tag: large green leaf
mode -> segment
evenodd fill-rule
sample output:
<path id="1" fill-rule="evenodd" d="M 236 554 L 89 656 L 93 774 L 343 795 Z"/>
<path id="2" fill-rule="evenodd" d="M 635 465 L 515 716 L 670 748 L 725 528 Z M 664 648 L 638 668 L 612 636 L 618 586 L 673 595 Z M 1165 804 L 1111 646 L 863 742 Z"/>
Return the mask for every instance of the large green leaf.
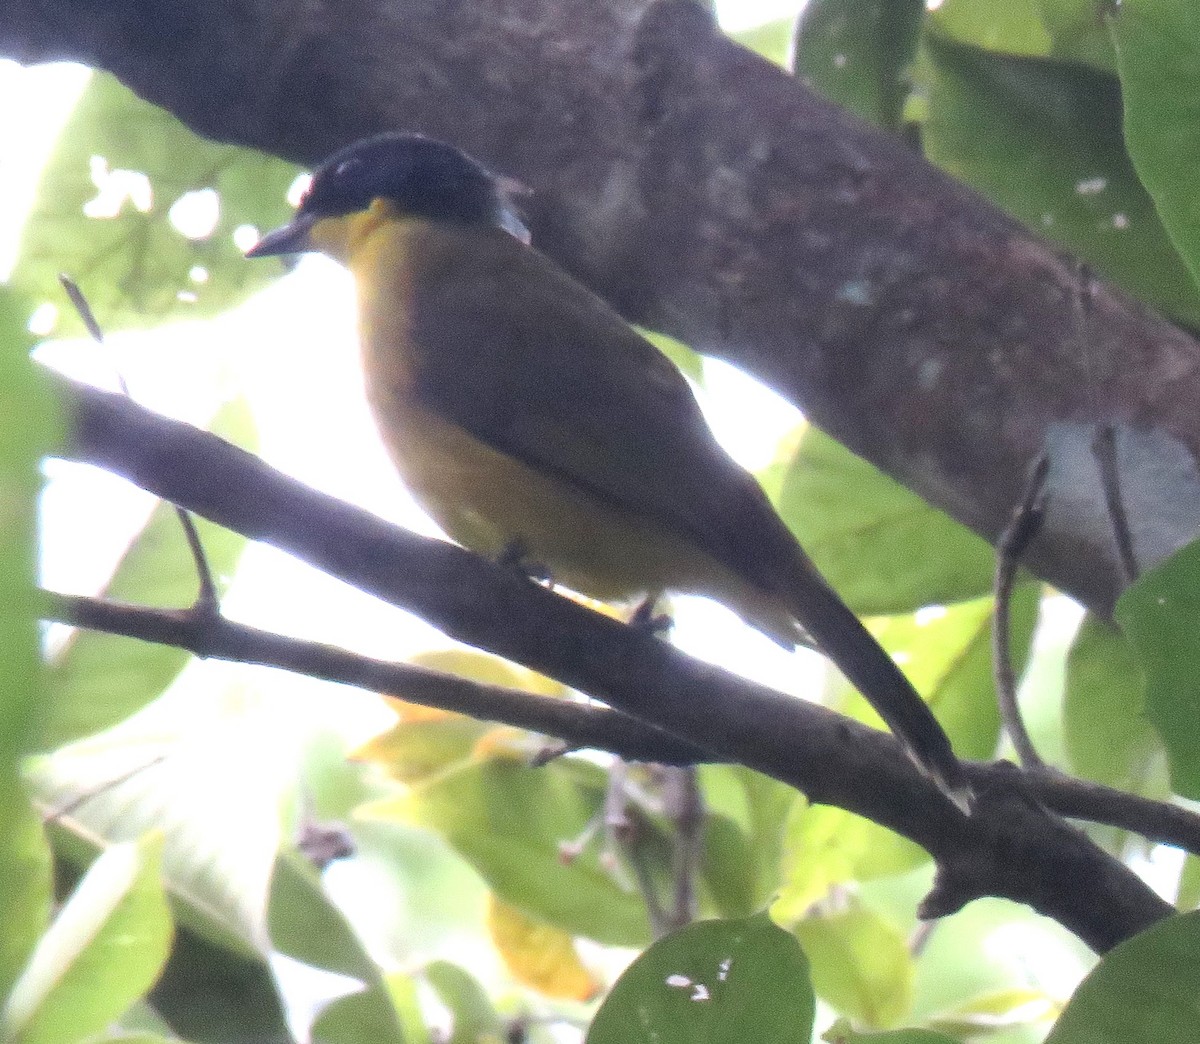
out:
<path id="1" fill-rule="evenodd" d="M 0 712 L 0 926 L 0 996 L 4 996 L 48 920 L 50 892 L 49 853 L 38 822 L 19 780 L 21 757 L 32 748 L 45 702 L 38 649 L 35 518 L 40 487 L 39 460 L 58 433 L 55 411 L 41 379 L 29 359 L 28 309 L 18 296 L 0 286 L 0 417 L 0 517 L 3 521 L 3 537 L 0 541 Z"/>
<path id="2" fill-rule="evenodd" d="M 847 1022 L 839 1021 L 821 1037 L 828 1044 L 960 1044 L 957 1039 L 935 1031 L 920 1029 L 905 1029 L 874 1033 L 870 1032 L 856 1032 Z"/>
<path id="3" fill-rule="evenodd" d="M 792 927 L 811 965 L 812 980 L 817 995 L 839 1012 L 877 1028 L 893 1026 L 909 1011 L 912 995 L 914 962 L 900 933 L 879 915 L 860 907 L 824 915 L 810 916 Z"/>
<path id="4" fill-rule="evenodd" d="M 915 53 L 925 6 L 923 0 L 812 0 L 804 5 L 797 29 L 793 64 L 796 75 L 826 97 L 879 126 L 893 129 L 899 126 L 910 86 L 906 73 Z"/>
<path id="5" fill-rule="evenodd" d="M 711 764 L 697 767 L 705 805 L 711 816 L 737 830 L 744 842 L 727 864 L 714 867 L 706 862 L 704 870 L 718 904 L 723 896 L 742 895 L 749 909 L 735 913 L 731 910 L 721 912 L 726 917 L 741 916 L 765 907 L 779 888 L 785 822 L 792 805 L 804 801 L 793 788 L 740 765 Z M 734 871 L 734 863 L 743 880 L 726 888 L 714 880 Z M 705 856 L 711 860 L 714 854 L 711 846 Z"/>
<path id="6" fill-rule="evenodd" d="M 813 905 L 827 896 L 832 887 L 850 882 L 862 882 L 911 870 L 929 860 L 928 854 L 913 842 L 889 831 L 877 824 L 834 806 L 812 805 L 800 800 L 786 819 L 781 868 L 781 885 L 773 912 L 780 921 L 789 924 L 802 918 Z"/>
<path id="7" fill-rule="evenodd" d="M 591 765 L 558 761 L 534 770 L 510 759 L 491 759 L 464 765 L 416 789 L 404 800 L 402 812 L 415 822 L 442 834 L 475 868 L 502 900 L 567 931 L 613 945 L 642 946 L 650 935 L 645 907 L 637 893 L 622 887 L 603 863 L 598 844 L 591 844 L 571 860 L 564 860 L 562 846 L 583 836 L 600 812 L 604 789 L 603 772 Z"/>
<path id="8" fill-rule="evenodd" d="M 281 804 L 294 783 L 298 754 L 296 737 L 279 727 L 278 707 L 235 685 L 209 684 L 203 691 L 160 700 L 106 733 L 61 749 L 31 766 L 30 775 L 39 799 L 56 812 L 53 839 L 60 858 L 77 865 L 91 857 L 96 841 L 111 844 L 135 839 L 151 829 L 165 834 L 164 873 L 179 923 L 248 958 L 264 952 L 264 898 L 282 831 Z M 228 677 L 221 665 L 204 666 L 210 680 Z"/>
<path id="9" fill-rule="evenodd" d="M 1163 747 L 1144 715 L 1146 681 L 1134 649 L 1116 627 L 1090 616 L 1084 622 L 1071 649 L 1068 661 L 1063 711 L 1066 748 L 1073 770 L 1086 778 L 1118 788 L 1142 790 L 1145 785 L 1149 760 Z"/>
<path id="10" fill-rule="evenodd" d="M 1143 576 L 1118 600 L 1116 618 L 1131 642 L 1146 678 L 1145 716 L 1153 725 L 1167 750 L 1172 787 L 1181 795 L 1200 800 L 1200 641 L 1197 637 L 1196 621 L 1200 616 L 1200 542 L 1192 543 Z"/>
<path id="11" fill-rule="evenodd" d="M 1108 18 L 1116 48 L 1125 111 L 1124 132 L 1129 153 L 1145 186 L 1152 195 L 1165 227 L 1195 278 L 1200 279 L 1200 205 L 1195 186 L 1196 172 L 1200 163 L 1200 8 L 1191 0 L 1157 0 L 1147 3 L 1127 3 Z"/>
<path id="12" fill-rule="evenodd" d="M 1096 0 L 1010 0 L 1002 4 L 989 0 L 946 0 L 929 13 L 930 27 L 948 38 L 983 49 L 1015 55 L 1077 62 L 1108 72 L 1114 71 L 1114 56 Z"/>
<path id="13" fill-rule="evenodd" d="M 926 606 L 976 597 L 991 590 L 995 554 L 985 541 L 818 430 L 807 428 L 783 481 L 778 509 L 817 565 L 852 608 L 865 615 L 904 613 Z"/>
<path id="14" fill-rule="evenodd" d="M 1200 962 L 1195 958 L 1200 951 L 1200 913 L 1193 912 L 1166 919 L 1113 949 L 1083 981 L 1047 1039 L 1045 1044 L 1161 1044 L 1194 1040 L 1200 1020 Z"/>
<path id="15" fill-rule="evenodd" d="M 1122 135 L 1120 90 L 1116 78 L 1079 66 L 1005 56 L 950 44 L 932 37 L 927 38 L 922 73 L 927 80 L 929 110 L 922 137 L 928 158 L 977 189 L 1033 229 L 1068 247 L 1113 281 L 1182 322 L 1200 326 L 1200 297 L 1188 270 L 1173 245 L 1128 156 Z"/>
<path id="16" fill-rule="evenodd" d="M 597 1013 L 586 1038 L 587 1044 L 628 1044 L 632 1041 L 652 1040 L 660 1044 L 744 1044 L 749 1041 L 777 1044 L 809 1044 L 815 1007 L 806 959 L 795 939 L 762 915 L 743 920 L 699 922 L 655 943 L 624 972 Z"/>
<path id="17" fill-rule="evenodd" d="M 192 658 L 187 650 L 89 631 L 76 632 L 49 672 L 49 707 L 38 746 L 49 749 L 117 724 L 161 694 Z M 198 574 L 174 506 L 160 502 L 123 557 L 103 595 L 110 600 L 179 610 L 193 604 L 198 592 Z M 202 519 L 194 519 L 218 592 L 226 590 L 247 538 Z M 243 446 L 252 441 L 253 423 L 244 400 L 236 399 L 225 406 L 214 420 L 213 429 Z"/>
<path id="18" fill-rule="evenodd" d="M 38 301 L 63 302 L 58 273 L 67 272 L 83 287 L 104 330 L 156 326 L 169 319 L 206 317 L 222 312 L 274 278 L 272 267 L 246 265 L 233 235 L 240 225 L 272 226 L 287 218 L 286 191 L 298 172 L 295 166 L 250 150 L 214 143 L 196 135 L 165 111 L 142 100 L 108 74 L 95 73 L 65 129 L 42 178 L 34 207 L 28 217 L 13 277 L 14 284 Z M 57 333 L 80 333 L 82 325 L 71 309 L 63 308 Z M 201 219 L 193 229 L 186 222 L 188 204 L 211 211 L 211 227 Z"/>
<path id="19" fill-rule="evenodd" d="M 282 852 L 276 861 L 270 889 L 267 926 L 272 946 L 280 953 L 307 966 L 356 981 L 348 993 L 331 1001 L 316 1017 L 312 1028 L 313 1039 L 329 1041 L 333 1044 L 359 1044 L 364 1041 L 402 1044 L 404 1038 L 399 1018 L 380 968 L 372 961 L 349 924 L 324 893 L 315 870 L 295 852 Z"/>
<path id="20" fill-rule="evenodd" d="M 794 19 L 790 18 L 782 18 L 732 33 L 732 37 L 739 43 L 777 65 L 782 67 L 786 66 Z"/>
<path id="21" fill-rule="evenodd" d="M 153 835 L 142 842 L 111 847 L 93 865 L 39 943 L 11 993 L 3 1014 L 3 1040 L 30 1044 L 71 1044 L 105 1028 L 148 990 L 159 973 L 171 948 L 172 924 L 160 877 L 162 838 Z"/>
<path id="22" fill-rule="evenodd" d="M 425 975 L 438 997 L 450 1012 L 452 1020 L 451 1035 L 445 1044 L 476 1044 L 483 1041 L 503 1039 L 504 1025 L 483 988 L 476 979 L 459 966 L 446 961 L 436 961 L 426 967 Z"/>
<path id="23" fill-rule="evenodd" d="M 994 600 L 988 597 L 880 622 L 876 634 L 884 648 L 903 663 L 905 672 L 931 705 L 960 756 L 984 759 L 994 755 L 999 732 L 999 713 L 994 684 L 991 646 Z M 1018 585 L 1010 604 L 1011 650 L 1015 674 L 1019 680 L 1026 662 L 1038 613 L 1040 586 L 1031 582 Z M 879 718 L 857 694 L 845 708 L 858 718 L 880 725 Z"/>

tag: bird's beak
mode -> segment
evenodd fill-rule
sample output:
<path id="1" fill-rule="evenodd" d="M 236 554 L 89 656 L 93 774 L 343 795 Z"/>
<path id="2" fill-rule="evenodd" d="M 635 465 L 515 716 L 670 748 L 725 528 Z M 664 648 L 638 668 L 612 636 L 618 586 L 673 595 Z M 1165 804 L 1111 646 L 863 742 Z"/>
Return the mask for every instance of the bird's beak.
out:
<path id="1" fill-rule="evenodd" d="M 245 256 L 249 258 L 300 253 L 315 249 L 310 241 L 310 232 L 316 220 L 314 216 L 306 214 L 297 214 L 289 223 L 269 232 L 254 246 L 247 251 Z"/>

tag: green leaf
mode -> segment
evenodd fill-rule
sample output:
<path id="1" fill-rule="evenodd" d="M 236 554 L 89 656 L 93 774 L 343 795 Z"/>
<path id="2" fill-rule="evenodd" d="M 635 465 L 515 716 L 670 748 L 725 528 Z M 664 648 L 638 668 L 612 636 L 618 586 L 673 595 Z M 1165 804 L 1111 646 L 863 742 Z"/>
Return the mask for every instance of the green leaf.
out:
<path id="1" fill-rule="evenodd" d="M 312 1039 L 341 1044 L 404 1042 L 398 1014 L 380 968 L 371 960 L 348 922 L 323 892 L 316 870 L 297 853 L 285 851 L 278 856 L 271 882 L 267 921 L 271 943 L 279 952 L 310 967 L 355 980 L 361 985 L 355 991 L 332 1001 L 316 1018 L 312 1027 Z"/>
<path id="2" fill-rule="evenodd" d="M 789 49 L 793 31 L 794 19 L 789 17 L 772 21 L 733 33 L 732 38 L 740 44 L 782 68 L 786 68 Z"/>
<path id="3" fill-rule="evenodd" d="M 1143 790 L 1150 758 L 1163 747 L 1144 714 L 1146 681 L 1134 649 L 1118 629 L 1089 615 L 1079 630 L 1068 659 L 1063 713 L 1065 742 L 1072 769 L 1084 778 L 1123 789 Z"/>
<path id="4" fill-rule="evenodd" d="M 494 759 L 462 767 L 413 791 L 405 802 L 405 812 L 413 821 L 440 833 L 469 861 L 502 900 L 574 935 L 583 935 L 611 945 L 642 946 L 650 935 L 645 906 L 634 891 L 623 888 L 602 863 L 598 844 L 588 844 L 576 858 L 564 860 L 561 846 L 582 837 L 600 811 L 604 785 L 602 772 L 591 765 L 558 761 L 535 770 L 506 759 Z"/>
<path id="5" fill-rule="evenodd" d="M 703 357 L 681 342 L 659 332 L 639 327 L 639 332 L 650 341 L 690 380 L 698 384 L 703 384 L 704 379 L 703 364 Z"/>
<path id="6" fill-rule="evenodd" d="M 21 242 L 13 283 L 37 301 L 64 302 L 57 275 L 65 271 L 81 285 L 106 333 L 129 327 L 153 327 L 171 319 L 208 317 L 224 311 L 276 277 L 277 268 L 245 264 L 233 232 L 241 225 L 272 227 L 291 213 L 284 195 L 299 171 L 295 166 L 253 151 L 201 139 L 164 110 L 141 100 L 109 74 L 96 73 L 88 85 L 44 173 Z M 172 208 L 191 193 L 214 192 L 219 211 L 211 230 L 195 229 L 190 239 L 171 222 Z M 72 309 L 61 306 L 57 335 L 80 333 L 83 327 Z M 106 170 L 126 172 L 111 180 L 108 192 L 98 191 L 94 173 L 104 182 Z M 121 181 L 135 193 L 132 197 L 120 190 Z M 116 216 L 88 216 L 118 209 Z"/>
<path id="7" fill-rule="evenodd" d="M 1145 713 L 1167 750 L 1172 788 L 1185 797 L 1200 799 L 1200 663 L 1200 644 L 1197 640 L 1195 623 L 1200 613 L 1200 542 L 1194 542 L 1145 574 L 1120 597 L 1115 616 L 1131 643 L 1146 677 Z"/>
<path id="8" fill-rule="evenodd" d="M 1184 910 L 1191 910 L 1200 904 L 1200 857 L 1189 853 L 1186 857 L 1180 878 L 1177 905 Z"/>
<path id="9" fill-rule="evenodd" d="M 900 934 L 879 915 L 859 907 L 826 916 L 810 917 L 792 927 L 809 961 L 813 985 L 817 995 L 839 1012 L 874 1027 L 885 1027 L 895 1024 L 907 1013 L 911 1005 L 913 982 L 913 960 Z"/>
<path id="10" fill-rule="evenodd" d="M 1109 73 L 1116 72 L 1115 56 L 1097 0 L 1014 0 L 1001 4 L 988 0 L 946 0 L 929 14 L 929 28 L 946 38 L 981 49 L 1019 56 L 1075 62 Z"/>
<path id="11" fill-rule="evenodd" d="M 796 803 L 786 822 L 781 871 L 781 886 L 772 912 L 781 922 L 790 924 L 804 917 L 813 904 L 826 897 L 832 886 L 852 881 L 861 882 L 908 871 L 929 861 L 929 855 L 916 844 L 870 821 L 833 806 L 808 804 L 801 800 Z"/>
<path id="12" fill-rule="evenodd" d="M 728 818 L 710 812 L 705 821 L 703 835 L 703 857 L 701 872 L 717 914 L 722 917 L 742 917 L 750 915 L 759 908 L 755 891 L 756 870 L 755 855 L 750 840 L 741 828 Z"/>
<path id="13" fill-rule="evenodd" d="M 845 1021 L 839 1021 L 824 1034 L 821 1039 L 831 1044 L 959 1044 L 959 1040 L 938 1032 L 921 1029 L 905 1029 L 874 1033 L 865 1033 L 855 1032 Z"/>
<path id="14" fill-rule="evenodd" d="M 445 1044 L 477 1044 L 484 1041 L 504 1039 L 504 1025 L 483 988 L 473 976 L 459 966 L 446 961 L 436 961 L 425 967 L 425 975 L 441 1001 L 449 1009 L 452 1019 L 451 1035 Z"/>
<path id="15" fill-rule="evenodd" d="M 1065 61 L 1071 61 L 1090 66 L 1100 71 L 1112 73 L 1117 71 L 1117 59 L 1103 13 L 1103 7 L 1095 0 L 1039 0 L 1043 20 L 1051 39 L 1050 57 Z"/>
<path id="16" fill-rule="evenodd" d="M 1046 1040 L 1046 1044 L 1152 1044 L 1193 1040 L 1200 1020 L 1200 963 L 1195 959 L 1200 950 L 1200 913 L 1192 912 L 1163 920 L 1113 949 L 1082 982 Z"/>
<path id="17" fill-rule="evenodd" d="M 928 78 L 929 114 L 922 133 L 926 154 L 934 162 L 978 190 L 1038 233 L 1049 236 L 1085 259 L 1102 274 L 1181 322 L 1200 326 L 1200 297 L 1187 268 L 1176 252 L 1126 152 L 1121 130 L 1121 97 L 1117 80 L 1084 67 L 1003 56 L 958 46 L 927 37 L 922 74 Z"/>
<path id="18" fill-rule="evenodd" d="M 229 1044 L 237 1042 L 291 1041 L 286 1019 L 269 970 L 262 959 L 229 949 L 180 926 L 172 953 L 163 974 L 148 998 L 154 1009 L 176 1034 L 188 1040 L 210 1044 Z"/>
<path id="19" fill-rule="evenodd" d="M 900 126 L 904 103 L 909 91 L 908 68 L 914 57 L 925 7 L 923 0 L 811 0 L 803 8 L 797 28 L 794 73 L 821 94 L 880 127 L 894 129 Z"/>
<path id="20" fill-rule="evenodd" d="M 815 1008 L 806 959 L 793 936 L 774 925 L 765 914 L 744 920 L 700 922 L 656 942 L 623 973 L 598 1012 L 587 1035 L 586 1044 L 627 1044 L 631 1041 L 652 1040 L 659 1044 L 745 1044 L 748 1040 L 776 1044 L 809 1044 Z"/>
<path id="21" fill-rule="evenodd" d="M 698 772 L 705 805 L 713 820 L 728 823 L 744 839 L 736 843 L 739 851 L 719 867 L 705 866 L 705 873 L 718 905 L 725 898 L 732 904 L 737 896 L 742 897 L 748 908 L 734 914 L 732 907 L 721 914 L 727 917 L 742 916 L 765 907 L 779 887 L 785 823 L 791 806 L 804 800 L 792 788 L 740 765 L 698 765 Z M 737 872 L 740 882 L 728 882 L 728 892 L 713 877 L 724 879 Z"/>
<path id="22" fill-rule="evenodd" d="M 1192 0 L 1156 0 L 1150 3 L 1131 3 L 1121 6 L 1108 20 L 1116 50 L 1124 107 L 1124 135 L 1130 156 L 1172 240 L 1196 280 L 1200 278 L 1200 205 L 1195 188 L 1195 174 L 1200 162 L 1200 10 Z"/>
<path id="23" fill-rule="evenodd" d="M 992 758 L 999 735 L 999 717 L 993 677 L 991 642 L 994 601 L 989 597 L 947 606 L 943 609 L 883 620 L 875 632 L 884 648 L 900 661 L 909 677 L 933 708 L 960 756 L 975 758 Z M 1014 670 L 1019 679 L 1027 659 L 1038 612 L 1041 588 L 1035 583 L 1025 583 L 1017 587 L 1010 604 L 1011 645 Z M 858 719 L 879 725 L 881 719 L 857 693 L 844 709 Z"/>
<path id="24" fill-rule="evenodd" d="M 29 774 L 39 799 L 56 812 L 50 834 L 59 858 L 76 865 L 87 859 L 97 839 L 110 844 L 134 839 L 149 830 L 160 830 L 166 837 L 163 864 L 178 922 L 222 946 L 251 958 L 263 951 L 263 900 L 279 842 L 281 798 L 293 788 L 299 752 L 289 745 L 297 740 L 266 713 L 263 703 L 238 685 L 208 685 L 199 701 L 195 691 L 159 701 L 105 734 L 62 749 L 32 765 Z M 212 677 L 228 677 L 218 668 Z"/>
<path id="25" fill-rule="evenodd" d="M 393 1005 L 396 1010 L 406 1044 L 434 1044 L 419 1003 L 419 984 L 417 979 L 410 975 L 400 972 L 391 972 L 385 978 Z M 450 1044 L 440 1037 L 438 1044 Z"/>
<path id="26" fill-rule="evenodd" d="M 38 644 L 35 580 L 37 565 L 36 514 L 41 482 L 38 460 L 59 434 L 56 412 L 40 375 L 28 357 L 31 340 L 26 328 L 29 311 L 27 304 L 5 287 L 0 287 L 0 417 L 0 513 L 4 535 L 0 543 L 0 712 L 0 926 L 0 997 L 5 996 L 48 919 L 50 892 L 49 854 L 39 823 L 19 778 L 21 759 L 31 749 L 46 704 Z"/>
<path id="27" fill-rule="evenodd" d="M 991 590 L 994 561 L 994 550 L 983 540 L 815 428 L 808 427 L 784 479 L 778 509 L 821 571 L 856 612 L 867 615 L 906 613 L 922 607 L 975 597 Z"/>
<path id="28" fill-rule="evenodd" d="M 1007 0 L 1003 3 L 996 3 L 991 0 L 946 0 L 929 13 L 931 27 L 947 39 L 981 49 L 1031 57 L 1048 57 L 1052 46 L 1052 38 L 1043 18 L 1040 0 Z"/>
<path id="29" fill-rule="evenodd" d="M 87 1044 L 178 1044 L 178 1038 L 145 1032 L 135 1032 L 129 1033 L 118 1032 L 96 1037 L 89 1037 Z"/>
<path id="30" fill-rule="evenodd" d="M 119 723 L 162 693 L 193 657 L 187 650 L 97 632 L 78 630 L 49 671 L 50 709 L 38 746 L 48 750 Z M 103 595 L 110 600 L 178 610 L 194 604 L 198 591 L 197 570 L 174 506 L 161 501 L 154 509 L 146 525 L 123 556 Z M 200 518 L 193 518 L 219 593 L 225 591 L 247 542 L 245 537 Z M 212 428 L 242 445 L 250 441 L 253 423 L 244 399 L 229 402 L 214 420 Z"/>
<path id="31" fill-rule="evenodd" d="M 53 1044 L 78 1041 L 103 1029 L 147 991 L 157 977 L 171 949 L 172 925 L 161 880 L 162 837 L 151 835 L 140 843 L 110 847 L 93 865 L 43 937 L 9 997 L 3 1016 L 3 1038 L 27 1044 Z"/>
<path id="32" fill-rule="evenodd" d="M 5 819 L 5 832 L 0 838 L 0 913 L 3 917 L 3 930 L 0 934 L 0 997 L 6 996 L 49 922 L 53 897 L 52 858 L 40 819 L 25 796 L 14 788 L 13 806 L 0 813 Z"/>

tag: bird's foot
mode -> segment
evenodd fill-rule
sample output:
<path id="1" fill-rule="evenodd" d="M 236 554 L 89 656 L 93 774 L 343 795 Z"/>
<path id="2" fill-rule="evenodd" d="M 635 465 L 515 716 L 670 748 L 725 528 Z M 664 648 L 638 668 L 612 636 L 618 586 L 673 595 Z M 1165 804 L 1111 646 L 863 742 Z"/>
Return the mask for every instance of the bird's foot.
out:
<path id="1" fill-rule="evenodd" d="M 673 619 L 668 613 L 655 613 L 659 599 L 658 595 L 648 595 L 640 602 L 631 615 L 628 622 L 633 627 L 645 631 L 653 636 L 666 635 L 673 628 Z"/>
<path id="2" fill-rule="evenodd" d="M 522 538 L 517 536 L 508 542 L 496 558 L 496 563 L 503 568 L 509 569 L 537 583 L 547 586 L 553 586 L 553 578 L 546 563 L 531 560 L 529 544 Z"/>

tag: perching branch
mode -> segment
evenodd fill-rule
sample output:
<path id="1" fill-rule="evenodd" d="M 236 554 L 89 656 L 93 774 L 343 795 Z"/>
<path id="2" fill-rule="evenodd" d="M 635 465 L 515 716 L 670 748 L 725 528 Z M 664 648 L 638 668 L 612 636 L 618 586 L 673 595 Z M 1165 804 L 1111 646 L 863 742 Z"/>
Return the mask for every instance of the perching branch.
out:
<path id="1" fill-rule="evenodd" d="M 431 708 L 455 712 L 559 738 L 566 749 L 589 748 L 610 752 L 626 760 L 685 766 L 720 760 L 718 754 L 680 740 L 670 734 L 605 707 L 538 696 L 521 690 L 478 682 L 410 664 L 383 661 L 321 643 L 276 634 L 191 609 L 179 611 L 122 605 L 94 597 L 44 593 L 44 619 L 188 650 L 202 658 L 274 667 L 310 677 L 394 695 Z M 1141 797 L 1044 769 L 1026 770 L 1023 778 L 1029 793 L 1054 812 L 1065 817 L 1114 826 L 1200 856 L 1200 816 L 1180 806 Z M 972 782 L 985 789 L 991 787 L 995 773 L 1008 770 L 986 764 L 968 764 L 967 770 Z"/>
<path id="2" fill-rule="evenodd" d="M 1028 797 L 1025 788 L 997 773 L 969 819 L 915 770 L 895 740 L 816 705 L 796 700 L 691 659 L 640 629 L 625 626 L 456 547 L 397 529 L 368 513 L 307 488 L 209 433 L 152 414 L 126 399 L 57 378 L 52 379 L 74 420 L 74 438 L 62 454 L 108 469 L 181 506 L 254 539 L 264 540 L 369 593 L 417 613 L 455 637 L 531 667 L 602 700 L 623 713 L 722 758 L 749 766 L 799 788 L 815 802 L 838 805 L 885 825 L 926 848 L 939 864 L 939 884 L 926 909 L 941 914 L 985 893 L 1028 903 L 1103 951 L 1171 911 L 1136 875 Z"/>

